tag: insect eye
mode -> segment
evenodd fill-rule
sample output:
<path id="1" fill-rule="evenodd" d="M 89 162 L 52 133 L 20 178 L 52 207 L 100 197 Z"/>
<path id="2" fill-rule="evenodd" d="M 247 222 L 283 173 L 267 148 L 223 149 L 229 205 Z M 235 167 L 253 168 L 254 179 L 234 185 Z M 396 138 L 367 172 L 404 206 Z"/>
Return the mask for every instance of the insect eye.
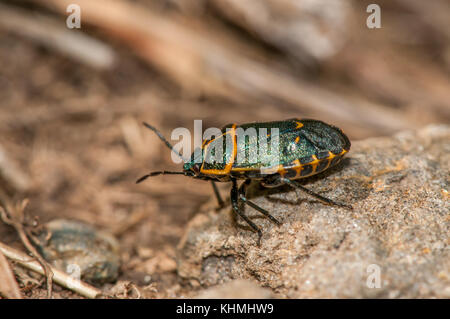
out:
<path id="1" fill-rule="evenodd" d="M 197 164 L 196 164 L 192 166 L 192 169 L 197 175 L 200 171 L 200 166 Z"/>

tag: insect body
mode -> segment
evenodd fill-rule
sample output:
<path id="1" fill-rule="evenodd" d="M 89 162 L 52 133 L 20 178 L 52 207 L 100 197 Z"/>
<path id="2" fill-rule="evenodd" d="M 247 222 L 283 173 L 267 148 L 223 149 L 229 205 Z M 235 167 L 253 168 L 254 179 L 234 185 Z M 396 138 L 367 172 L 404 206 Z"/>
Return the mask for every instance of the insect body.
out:
<path id="1" fill-rule="evenodd" d="M 262 235 L 261 229 L 245 215 L 240 207 L 239 203 L 243 202 L 263 214 L 276 224 L 281 224 L 269 212 L 250 201 L 246 197 L 246 189 L 252 180 L 259 180 L 264 187 L 274 187 L 285 184 L 305 192 L 328 204 L 349 208 L 352 206 L 336 203 L 322 196 L 311 191 L 298 183 L 298 180 L 320 173 L 337 164 L 345 154 L 349 151 L 351 143 L 345 134 L 338 128 L 317 120 L 303 119 L 292 119 L 283 121 L 244 124 L 240 125 L 232 124 L 225 126 L 222 130 L 222 134 L 211 139 L 203 141 L 201 150 L 195 151 L 189 160 L 185 162 L 182 172 L 159 171 L 150 173 L 140 178 L 137 182 L 140 182 L 151 176 L 163 174 L 179 174 L 199 179 L 211 181 L 220 206 L 224 205 L 217 188 L 215 182 L 231 182 L 232 186 L 230 198 L 233 210 L 248 223 L 251 228 L 258 232 L 259 237 L 258 244 Z M 180 156 L 158 130 L 145 122 L 144 125 L 155 132 L 166 145 Z M 236 182 L 240 179 L 245 179 L 239 188 Z"/>

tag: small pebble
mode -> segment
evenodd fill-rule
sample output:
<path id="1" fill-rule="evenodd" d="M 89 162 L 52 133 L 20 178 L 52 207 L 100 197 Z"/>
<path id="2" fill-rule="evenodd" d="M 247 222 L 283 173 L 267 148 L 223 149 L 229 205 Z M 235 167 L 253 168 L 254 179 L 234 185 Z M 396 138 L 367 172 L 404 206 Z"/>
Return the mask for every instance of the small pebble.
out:
<path id="1" fill-rule="evenodd" d="M 38 242 L 36 245 L 43 257 L 56 268 L 66 272 L 73 276 L 78 276 L 81 280 L 89 282 L 93 284 L 101 284 L 115 281 L 118 276 L 120 264 L 119 249 L 119 245 L 116 239 L 111 235 L 96 229 L 92 226 L 78 221 L 60 219 L 49 222 L 45 226 L 46 231 L 44 231 L 37 236 Z"/>

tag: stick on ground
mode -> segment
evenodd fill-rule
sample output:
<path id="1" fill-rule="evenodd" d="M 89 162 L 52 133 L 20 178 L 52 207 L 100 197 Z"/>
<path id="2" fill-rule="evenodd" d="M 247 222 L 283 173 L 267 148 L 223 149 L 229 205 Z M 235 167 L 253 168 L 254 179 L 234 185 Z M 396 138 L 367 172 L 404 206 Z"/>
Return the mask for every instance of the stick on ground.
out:
<path id="1" fill-rule="evenodd" d="M 53 281 L 58 284 L 83 296 L 89 298 L 95 298 L 99 297 L 102 293 L 100 290 L 77 279 L 72 277 L 64 272 L 50 266 L 50 268 L 53 273 Z M 22 252 L 8 246 L 0 242 L 0 251 L 8 258 L 26 268 L 36 272 L 42 275 L 45 275 L 45 271 L 41 265 L 31 257 Z"/>

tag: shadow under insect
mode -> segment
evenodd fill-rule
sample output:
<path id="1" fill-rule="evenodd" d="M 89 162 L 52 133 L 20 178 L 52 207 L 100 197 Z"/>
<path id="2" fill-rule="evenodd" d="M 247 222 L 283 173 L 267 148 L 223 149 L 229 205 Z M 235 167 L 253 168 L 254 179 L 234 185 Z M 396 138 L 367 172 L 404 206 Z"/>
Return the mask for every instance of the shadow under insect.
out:
<path id="1" fill-rule="evenodd" d="M 246 199 L 251 200 L 263 196 L 265 197 L 267 201 L 278 204 L 294 206 L 298 206 L 305 202 L 320 203 L 335 206 L 343 207 L 348 209 L 352 209 L 352 206 L 329 200 L 326 202 L 316 197 L 315 195 L 322 196 L 312 191 L 309 192 L 316 194 L 311 197 L 311 194 L 292 187 L 291 185 L 284 184 L 276 187 L 268 188 L 261 185 L 261 181 L 253 180 L 249 185 L 246 194 Z M 321 173 L 303 179 L 298 183 L 304 186 L 315 183 L 320 180 L 326 180 L 331 175 L 333 175 L 351 165 L 351 158 L 345 158 L 333 167 Z M 237 214 L 233 214 L 233 219 L 238 228 L 249 230 L 253 229 L 247 224 L 239 223 Z M 272 195 L 291 193 L 294 189 L 296 192 L 296 200 L 291 200 L 284 197 L 273 197 Z M 252 207 L 245 207 L 246 205 L 242 201 L 240 204 L 240 209 L 247 214 L 252 211 Z M 252 214 L 250 218 L 253 220 L 258 219 L 265 219 L 268 217 L 263 214 Z M 277 220 L 279 226 L 283 221 L 281 220 Z"/>

